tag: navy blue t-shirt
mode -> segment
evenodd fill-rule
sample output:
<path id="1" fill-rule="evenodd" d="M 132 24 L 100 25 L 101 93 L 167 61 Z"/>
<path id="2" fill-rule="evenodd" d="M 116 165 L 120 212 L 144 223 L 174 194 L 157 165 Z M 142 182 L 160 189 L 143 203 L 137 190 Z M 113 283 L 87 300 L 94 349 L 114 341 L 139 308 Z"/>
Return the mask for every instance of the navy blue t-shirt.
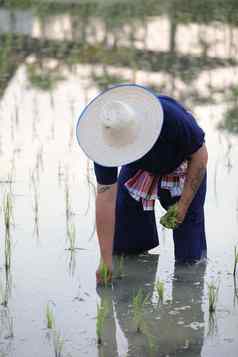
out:
<path id="1" fill-rule="evenodd" d="M 150 151 L 138 160 L 127 165 L 134 169 L 142 169 L 157 175 L 164 175 L 172 172 L 186 159 L 187 159 L 203 145 L 205 133 L 198 125 L 192 114 L 185 109 L 182 105 L 170 97 L 164 96 L 158 96 L 164 112 L 164 119 L 161 132 L 156 142 Z M 94 163 L 94 168 L 98 184 L 112 184 L 116 182 L 118 171 L 117 167 L 104 167 L 98 164 Z"/>

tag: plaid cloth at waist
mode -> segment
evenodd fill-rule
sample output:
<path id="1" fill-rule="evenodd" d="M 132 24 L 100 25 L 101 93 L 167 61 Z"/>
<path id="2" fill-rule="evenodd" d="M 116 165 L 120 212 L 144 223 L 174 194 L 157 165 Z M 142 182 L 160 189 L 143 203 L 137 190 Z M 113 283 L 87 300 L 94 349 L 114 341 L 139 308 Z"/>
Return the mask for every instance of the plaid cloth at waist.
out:
<path id="1" fill-rule="evenodd" d="M 187 161 L 184 161 L 177 169 L 170 174 L 161 176 L 154 175 L 146 171 L 138 170 L 136 174 L 131 178 L 125 182 L 125 186 L 128 190 L 130 195 L 137 201 L 142 201 L 143 209 L 146 210 L 153 210 L 154 208 L 155 200 L 159 198 L 158 195 L 158 184 L 161 177 L 161 188 L 166 189 L 170 191 L 172 197 L 180 196 L 183 190 L 184 185 L 186 178 L 188 163 Z"/>

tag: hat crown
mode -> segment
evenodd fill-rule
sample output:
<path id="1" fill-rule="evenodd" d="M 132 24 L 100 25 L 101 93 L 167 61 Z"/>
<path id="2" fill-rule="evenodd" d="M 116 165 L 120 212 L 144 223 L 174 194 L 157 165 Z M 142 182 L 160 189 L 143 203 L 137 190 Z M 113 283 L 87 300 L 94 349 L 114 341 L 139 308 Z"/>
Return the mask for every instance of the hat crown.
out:
<path id="1" fill-rule="evenodd" d="M 145 155 L 154 145 L 160 134 L 163 122 L 163 109 L 159 99 L 156 95 L 146 88 L 135 84 L 124 84 L 112 87 L 96 96 L 84 109 L 80 116 L 77 126 L 77 137 L 79 144 L 88 157 L 98 164 L 110 167 L 126 165 L 139 159 Z"/>
<path id="2" fill-rule="evenodd" d="M 121 101 L 116 100 L 112 100 L 104 105 L 103 109 L 102 107 L 101 118 L 102 124 L 105 129 L 117 130 L 126 129 L 131 127 L 135 125 L 136 120 L 136 116 L 135 112 L 130 105 L 127 104 Z"/>

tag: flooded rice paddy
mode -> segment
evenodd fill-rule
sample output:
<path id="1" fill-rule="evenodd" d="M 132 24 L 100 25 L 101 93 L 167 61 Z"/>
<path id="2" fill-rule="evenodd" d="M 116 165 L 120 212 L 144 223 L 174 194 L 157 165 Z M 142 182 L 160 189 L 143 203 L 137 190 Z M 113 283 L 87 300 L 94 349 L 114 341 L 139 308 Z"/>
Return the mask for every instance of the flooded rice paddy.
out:
<path id="1" fill-rule="evenodd" d="M 208 8 L 198 8 L 175 2 L 151 1 L 150 7 L 141 0 L 138 6 L 117 2 L 96 6 L 92 3 L 47 5 L 41 7 L 29 7 L 17 1 L 10 7 L 2 0 L 0 10 L 0 232 L 0 357 L 68 357 L 95 356 L 116 357 L 175 356 L 238 357 L 238 273 L 234 276 L 235 249 L 238 245 L 238 85 L 238 31 L 235 13 L 228 0 L 227 9 L 221 8 L 219 17 L 212 1 L 206 2 Z M 209 153 L 208 178 L 208 190 L 205 209 L 208 250 L 208 262 L 190 266 L 178 266 L 174 264 L 172 233 L 158 225 L 160 246 L 146 254 L 115 261 L 115 268 L 120 277 L 115 279 L 112 287 L 96 289 L 95 274 L 99 258 L 99 250 L 95 229 L 95 179 L 91 165 L 76 143 L 75 130 L 78 117 L 87 102 L 102 89 L 119 82 L 134 82 L 149 86 L 158 92 L 173 96 L 185 103 L 195 114 L 206 133 L 206 141 Z M 156 208 L 158 222 L 163 210 L 158 204 Z M 142 298 L 141 304 L 136 305 L 138 292 Z M 102 324 L 98 331 L 100 310 Z M 98 332 L 102 343 L 98 345 Z"/>

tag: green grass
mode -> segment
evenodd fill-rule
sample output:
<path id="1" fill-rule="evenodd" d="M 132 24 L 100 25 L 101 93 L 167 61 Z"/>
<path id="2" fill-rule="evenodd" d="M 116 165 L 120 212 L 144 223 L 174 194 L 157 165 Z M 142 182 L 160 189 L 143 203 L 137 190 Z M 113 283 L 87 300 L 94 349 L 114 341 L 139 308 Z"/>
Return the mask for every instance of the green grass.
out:
<path id="1" fill-rule="evenodd" d="M 171 206 L 170 206 L 168 210 L 165 215 L 163 215 L 160 219 L 160 224 L 166 228 L 170 229 L 174 229 L 176 228 L 178 224 L 177 219 L 177 205 L 175 204 Z"/>
<path id="2" fill-rule="evenodd" d="M 101 303 L 102 304 L 97 304 L 97 309 L 96 326 L 97 344 L 100 345 L 102 344 L 102 336 L 105 320 L 108 314 L 108 305 L 106 300 L 102 298 Z"/>
<path id="3" fill-rule="evenodd" d="M 35 64 L 27 64 L 27 72 L 29 80 L 32 86 L 33 87 L 38 89 L 42 91 L 52 91 L 56 86 L 58 82 L 64 80 L 64 77 L 60 75 L 57 71 L 58 70 L 50 70 L 46 68 L 42 68 L 41 64 L 33 63 Z"/>
<path id="4" fill-rule="evenodd" d="M 224 119 L 222 123 L 218 126 L 218 128 L 227 130 L 228 131 L 235 134 L 238 134 L 238 107 L 237 103 L 234 103 L 234 105 L 230 107 L 224 115 Z"/>

